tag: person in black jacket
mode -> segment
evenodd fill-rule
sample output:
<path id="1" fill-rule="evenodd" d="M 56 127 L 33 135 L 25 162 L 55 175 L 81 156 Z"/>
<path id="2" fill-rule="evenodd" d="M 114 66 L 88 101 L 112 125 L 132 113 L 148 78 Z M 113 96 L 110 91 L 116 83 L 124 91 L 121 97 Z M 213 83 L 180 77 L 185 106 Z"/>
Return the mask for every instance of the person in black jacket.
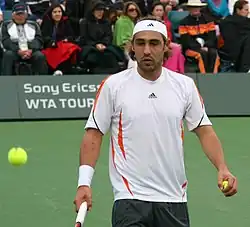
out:
<path id="1" fill-rule="evenodd" d="M 100 71 L 104 70 L 103 73 L 111 73 L 112 70 L 116 71 L 118 66 L 118 62 L 124 61 L 124 55 L 122 50 L 116 46 L 112 45 L 112 30 L 110 22 L 104 18 L 104 12 L 106 7 L 102 1 L 98 1 L 93 4 L 93 7 L 86 18 L 81 22 L 80 27 L 80 32 L 81 44 L 82 50 L 81 59 L 84 63 L 85 68 L 91 71 L 95 70 L 100 69 Z"/>
<path id="2" fill-rule="evenodd" d="M 235 3 L 234 8 L 233 15 L 231 15 L 222 20 L 220 24 L 220 33 L 225 44 L 221 47 L 220 51 L 226 54 L 229 59 L 235 66 L 235 70 L 238 72 L 249 72 L 250 68 L 250 18 L 248 18 L 249 10 L 249 5 L 248 1 L 240 0 Z"/>
<path id="3" fill-rule="evenodd" d="M 180 38 L 180 42 L 182 45 L 183 50 L 185 55 L 194 59 L 198 60 L 198 64 L 200 72 L 204 74 L 205 73 L 217 73 L 219 69 L 220 64 L 220 60 L 217 53 L 217 42 L 215 22 L 211 21 L 204 17 L 204 16 L 201 12 L 201 8 L 206 5 L 206 3 L 202 3 L 196 0 L 190 0 L 187 4 L 188 9 L 190 12 L 190 14 L 180 22 L 179 30 Z"/>
<path id="4" fill-rule="evenodd" d="M 18 3 L 13 6 L 12 20 L 7 21 L 3 22 L 1 31 L 2 39 L 2 45 L 4 50 L 2 64 L 2 75 L 12 75 L 13 71 L 13 67 L 15 62 L 26 61 L 31 63 L 33 73 L 38 74 L 47 74 L 47 65 L 45 57 L 41 52 L 43 44 L 40 27 L 35 22 L 27 20 L 27 6 L 23 3 Z"/>
<path id="5" fill-rule="evenodd" d="M 72 63 L 76 63 L 76 56 L 80 49 L 74 42 L 74 34 L 67 16 L 65 16 L 65 12 L 60 4 L 55 4 L 50 7 L 46 13 L 43 19 L 41 26 L 42 33 L 44 44 L 45 49 L 43 51 L 46 57 L 51 72 L 54 71 L 59 70 L 63 73 L 71 73 L 71 67 Z"/>

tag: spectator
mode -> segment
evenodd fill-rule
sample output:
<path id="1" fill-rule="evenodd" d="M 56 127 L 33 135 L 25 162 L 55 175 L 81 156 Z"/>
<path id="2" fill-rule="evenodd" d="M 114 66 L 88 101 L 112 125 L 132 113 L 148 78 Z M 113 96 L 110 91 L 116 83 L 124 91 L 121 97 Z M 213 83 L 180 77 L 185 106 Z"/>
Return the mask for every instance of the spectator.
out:
<path id="1" fill-rule="evenodd" d="M 163 4 L 166 14 L 170 11 L 173 10 L 177 10 L 178 6 L 178 1 L 174 0 L 161 0 L 159 1 Z"/>
<path id="2" fill-rule="evenodd" d="M 111 5 L 107 11 L 106 10 L 106 14 L 105 16 L 109 21 L 111 24 L 112 28 L 112 32 L 114 31 L 114 27 L 117 20 L 122 14 L 123 13 L 123 9 L 124 5 L 123 2 L 119 2 L 119 1 Z"/>
<path id="3" fill-rule="evenodd" d="M 220 32 L 224 42 L 224 44 L 221 48 L 221 51 L 225 53 L 229 58 L 231 62 L 235 64 L 236 71 L 241 72 L 248 72 L 250 69 L 250 19 L 248 18 L 249 10 L 249 5 L 248 1 L 240 0 L 234 4 L 233 16 L 231 15 L 222 20 L 220 24 Z"/>
<path id="4" fill-rule="evenodd" d="M 201 73 L 217 73 L 219 68 L 220 62 L 217 52 L 217 43 L 216 30 L 215 25 L 213 21 L 208 21 L 201 12 L 201 8 L 206 5 L 206 3 L 202 3 L 198 0 L 190 0 L 187 4 L 188 9 L 190 12 L 190 14 L 180 22 L 179 31 L 180 37 L 180 41 L 182 45 L 184 52 L 186 56 L 193 59 L 198 60 L 198 66 Z"/>
<path id="5" fill-rule="evenodd" d="M 72 64 L 76 63 L 76 55 L 79 50 L 80 52 L 80 47 L 73 43 L 74 39 L 74 34 L 67 16 L 65 16 L 65 12 L 60 4 L 55 4 L 50 7 L 44 16 L 43 21 L 41 25 L 41 29 L 44 42 L 45 49 L 43 51 L 46 57 L 49 67 L 50 74 L 52 71 L 59 70 L 64 74 L 71 74 Z"/>
<path id="6" fill-rule="evenodd" d="M 66 3 L 66 13 L 69 18 L 72 27 L 76 36 L 79 36 L 80 34 L 79 30 L 80 30 L 79 24 L 81 19 L 84 18 L 85 14 L 84 15 L 85 10 L 84 6 L 87 5 L 86 0 L 67 0 Z"/>
<path id="7" fill-rule="evenodd" d="M 218 24 L 222 18 L 223 18 L 229 15 L 230 13 L 229 14 L 228 4 L 228 0 L 206 0 L 207 4 L 207 7 L 204 7 L 202 10 L 202 12 L 206 18 L 215 22 L 215 24 Z"/>
<path id="8" fill-rule="evenodd" d="M 179 1 L 177 0 L 170 0 L 169 3 L 172 7 L 172 10 L 177 10 Z"/>
<path id="9" fill-rule="evenodd" d="M 111 25 L 108 20 L 104 18 L 104 14 L 105 6 L 102 1 L 96 1 L 92 9 L 89 13 L 85 20 L 83 20 L 80 26 L 81 45 L 83 50 L 82 49 L 81 59 L 84 63 L 84 68 L 85 68 L 91 71 L 95 70 L 95 72 L 105 70 L 106 67 L 107 72 L 102 73 L 112 73 L 108 71 L 118 71 L 118 62 L 124 61 L 124 55 L 121 49 L 117 47 L 112 45 L 112 30 Z"/>
<path id="10" fill-rule="evenodd" d="M 107 12 L 107 13 L 106 17 L 111 25 L 112 29 L 112 33 L 114 31 L 114 27 L 116 22 L 118 18 L 118 13 L 116 9 L 112 7 L 111 6 Z"/>
<path id="11" fill-rule="evenodd" d="M 47 74 L 47 66 L 45 56 L 41 52 L 42 47 L 43 43 L 40 29 L 38 25 L 34 22 L 27 21 L 27 6 L 23 3 L 18 3 L 13 6 L 13 12 L 11 21 L 5 21 L 2 26 L 2 44 L 4 49 L 2 67 L 2 75 L 12 75 L 13 66 L 16 61 L 28 61 L 32 64 L 32 68 L 33 72 L 40 74 Z"/>
<path id="12" fill-rule="evenodd" d="M 164 15 L 163 17 L 165 25 L 166 23 L 168 35 L 168 37 L 171 39 L 169 40 L 173 40 L 172 27 L 171 21 L 168 18 L 168 14 L 171 10 L 172 12 L 172 6 L 170 4 L 166 3 L 163 4 L 162 2 L 164 9 Z"/>
<path id="13" fill-rule="evenodd" d="M 53 5 L 60 4 L 63 9 L 65 12 L 65 16 L 67 16 L 69 21 L 70 21 L 71 27 L 73 29 L 75 36 L 79 36 L 79 25 L 80 21 L 84 16 L 84 11 L 82 8 L 83 6 L 79 0 L 50 0 L 50 5 Z"/>
<path id="14" fill-rule="evenodd" d="M 121 0 L 122 1 L 118 0 L 117 2 L 112 5 L 112 7 L 114 7 L 116 9 L 118 17 L 122 15 L 124 7 L 124 2 Z"/>
<path id="15" fill-rule="evenodd" d="M 121 0 L 103 0 L 103 2 L 107 8 L 106 7 L 107 10 L 111 8 L 116 8 L 116 9 L 120 8 L 123 4 L 123 1 Z"/>
<path id="16" fill-rule="evenodd" d="M 163 66 L 179 73 L 184 73 L 184 69 L 185 59 L 182 53 L 181 46 L 178 44 L 171 42 L 172 37 L 172 33 L 167 27 L 168 25 L 165 23 L 164 18 L 164 6 L 161 2 L 157 2 L 153 4 L 152 11 L 152 15 L 156 17 L 158 19 L 164 21 L 164 22 L 166 26 L 168 37 L 168 40 L 172 43 L 170 43 L 169 47 L 170 47 L 172 51 L 171 56 L 170 56 L 163 62 Z"/>
<path id="17" fill-rule="evenodd" d="M 236 0 L 228 0 L 228 6 L 230 14 L 231 15 L 235 14 L 234 13 L 234 9 L 235 3 L 238 1 Z M 247 16 L 249 19 L 250 16 L 249 11 Z M 249 1 L 247 0 L 248 2 L 249 4 Z"/>
<path id="18" fill-rule="evenodd" d="M 3 20 L 3 12 L 0 7 L 0 24 Z"/>
<path id="19" fill-rule="evenodd" d="M 29 8 L 31 12 L 31 13 L 36 20 L 38 20 L 39 24 L 40 23 L 42 22 L 40 21 L 47 10 L 49 8 L 50 0 L 19 0 L 25 2 Z"/>
<path id="20" fill-rule="evenodd" d="M 149 15 L 152 11 L 152 7 L 154 0 L 134 0 L 135 3 L 139 8 L 142 16 L 145 16 Z M 127 1 L 128 0 L 124 1 L 127 2 Z"/>
<path id="21" fill-rule="evenodd" d="M 161 20 L 163 20 L 167 28 L 167 31 L 168 37 L 171 41 L 172 39 L 172 32 L 171 23 L 167 18 L 167 11 L 165 14 L 165 5 L 163 3 L 159 2 L 155 2 L 152 7 L 152 15 L 156 17 Z"/>
<path id="22" fill-rule="evenodd" d="M 119 17 L 120 18 L 116 21 L 114 30 L 113 43 L 121 48 L 125 50 L 129 50 L 130 48 L 130 43 L 134 26 L 135 22 L 141 17 L 141 12 L 139 8 L 134 2 L 130 1 L 124 4 L 124 6 L 123 15 Z"/>
<path id="23" fill-rule="evenodd" d="M 29 1 L 27 5 L 26 1 L 28 0 L 14 0 L 12 3 L 12 7 L 16 4 L 21 3 L 25 4 L 27 8 L 27 14 L 28 12 L 27 20 L 36 21 L 40 26 L 41 24 L 42 21 L 41 16 L 40 16 L 33 14 L 33 11 L 32 13 L 31 9 L 29 5 L 30 3 Z M 36 1 L 35 4 L 37 3 Z M 38 9 L 39 11 L 39 8 Z"/>

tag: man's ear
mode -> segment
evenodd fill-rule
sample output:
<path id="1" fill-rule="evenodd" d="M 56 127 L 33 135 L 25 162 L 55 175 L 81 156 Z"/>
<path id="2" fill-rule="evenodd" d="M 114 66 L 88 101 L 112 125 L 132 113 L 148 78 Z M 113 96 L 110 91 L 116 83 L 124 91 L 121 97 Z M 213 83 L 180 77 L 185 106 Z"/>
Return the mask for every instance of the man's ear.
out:
<path id="1" fill-rule="evenodd" d="M 134 46 L 132 41 L 130 42 L 131 48 L 131 50 L 134 51 Z"/>
<path id="2" fill-rule="evenodd" d="M 164 52 L 165 52 L 170 49 L 170 45 L 171 41 L 168 39 L 167 40 L 165 43 L 164 48 Z"/>

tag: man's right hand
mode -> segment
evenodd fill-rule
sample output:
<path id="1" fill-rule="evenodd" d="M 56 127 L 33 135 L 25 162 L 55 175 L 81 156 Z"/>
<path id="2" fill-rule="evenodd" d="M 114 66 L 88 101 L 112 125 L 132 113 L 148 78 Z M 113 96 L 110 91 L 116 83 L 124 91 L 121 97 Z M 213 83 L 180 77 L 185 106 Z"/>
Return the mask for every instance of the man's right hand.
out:
<path id="1" fill-rule="evenodd" d="M 86 186 L 80 186 L 77 190 L 76 196 L 74 200 L 74 202 L 76 211 L 77 213 L 79 209 L 81 204 L 85 201 L 87 202 L 88 211 L 90 211 L 92 207 L 92 191 L 90 187 Z"/>
<path id="2" fill-rule="evenodd" d="M 32 55 L 32 50 L 19 50 L 18 52 L 19 56 L 23 59 L 30 59 L 30 58 Z"/>
<path id="3" fill-rule="evenodd" d="M 26 55 L 26 51 L 22 50 L 18 50 L 18 52 L 19 56 L 24 57 L 22 56 Z"/>

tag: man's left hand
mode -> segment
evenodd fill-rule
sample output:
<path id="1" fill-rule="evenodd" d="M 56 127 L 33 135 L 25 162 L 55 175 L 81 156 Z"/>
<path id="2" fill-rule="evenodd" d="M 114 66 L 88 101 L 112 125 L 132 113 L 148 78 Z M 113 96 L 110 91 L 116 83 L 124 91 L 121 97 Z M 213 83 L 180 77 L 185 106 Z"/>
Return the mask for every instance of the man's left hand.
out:
<path id="1" fill-rule="evenodd" d="M 231 174 L 229 170 L 228 169 L 218 170 L 218 186 L 220 189 L 223 188 L 223 181 L 228 181 L 228 186 L 224 189 L 222 189 L 223 194 L 227 197 L 229 197 L 235 195 L 237 192 L 238 187 L 237 182 L 237 178 Z"/>
<path id="2" fill-rule="evenodd" d="M 32 56 L 32 50 L 28 50 L 24 52 L 26 53 L 23 55 L 23 59 L 27 60 L 31 58 Z"/>

